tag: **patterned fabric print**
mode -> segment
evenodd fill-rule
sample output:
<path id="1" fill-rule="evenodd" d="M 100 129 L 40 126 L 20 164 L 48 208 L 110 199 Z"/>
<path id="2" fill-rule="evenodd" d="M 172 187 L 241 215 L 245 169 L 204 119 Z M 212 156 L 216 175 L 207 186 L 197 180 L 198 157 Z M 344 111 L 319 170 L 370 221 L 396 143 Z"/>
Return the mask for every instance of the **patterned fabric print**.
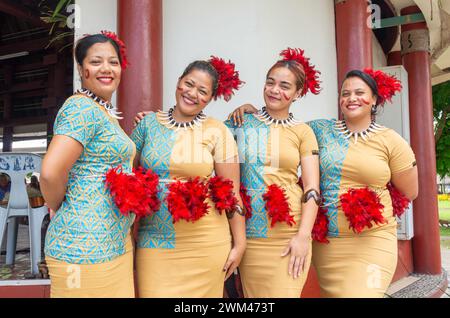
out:
<path id="1" fill-rule="evenodd" d="M 158 175 L 160 179 L 170 179 L 170 159 L 172 151 L 176 138 L 175 131 L 167 128 L 159 123 L 154 112 L 145 117 L 133 133 L 131 137 L 136 143 L 138 150 L 141 149 L 141 155 L 140 164 L 146 169 L 150 168 Z M 159 187 L 160 191 L 158 196 L 161 201 L 161 208 L 154 215 L 140 220 L 138 241 L 137 248 L 175 248 L 175 232 L 172 217 L 168 209 L 165 199 L 167 191 L 166 183 L 160 183 Z"/>
<path id="2" fill-rule="evenodd" d="M 120 127 L 117 120 L 110 118 L 92 99 L 79 95 L 73 95 L 61 108 L 55 121 L 54 134 L 68 136 L 80 142 L 84 147 L 83 152 L 70 171 L 67 187 L 66 197 L 49 226 L 46 237 L 45 254 L 59 260 L 70 263 L 83 264 L 94 264 L 110 261 L 125 253 L 126 238 L 134 219 L 134 215 L 124 216 L 118 210 L 104 184 L 104 176 L 111 167 L 122 165 L 125 172 L 131 172 L 131 165 L 135 151 L 133 143 Z"/>
<path id="3" fill-rule="evenodd" d="M 237 141 L 239 152 L 239 156 L 241 164 L 241 182 L 248 190 L 248 194 L 251 198 L 252 212 L 252 217 L 246 221 L 246 232 L 247 238 L 266 238 L 268 233 L 268 219 L 267 212 L 265 208 L 265 202 L 262 197 L 267 188 L 264 182 L 264 169 L 267 151 L 266 149 L 270 134 L 270 128 L 260 121 L 253 115 L 244 114 L 244 125 L 240 128 L 232 125 L 228 120 L 225 124 L 233 130 L 233 134 L 237 137 Z"/>
<path id="4" fill-rule="evenodd" d="M 338 209 L 339 191 L 341 180 L 341 171 L 349 146 L 349 141 L 342 136 L 335 128 L 335 120 L 316 120 L 308 123 L 315 133 L 319 145 L 320 167 L 320 188 L 328 210 L 327 215 L 329 219 L 328 236 L 336 238 L 339 234 L 337 221 Z"/>

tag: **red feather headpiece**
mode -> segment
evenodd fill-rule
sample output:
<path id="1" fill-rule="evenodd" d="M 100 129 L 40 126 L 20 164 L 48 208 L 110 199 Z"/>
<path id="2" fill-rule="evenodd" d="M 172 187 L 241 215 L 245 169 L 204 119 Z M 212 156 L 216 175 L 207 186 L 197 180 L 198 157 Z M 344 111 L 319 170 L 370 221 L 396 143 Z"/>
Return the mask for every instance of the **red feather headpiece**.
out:
<path id="1" fill-rule="evenodd" d="M 233 94 L 233 90 L 238 90 L 244 82 L 239 79 L 239 72 L 235 70 L 235 65 L 230 60 L 227 64 L 222 58 L 211 56 L 209 62 L 216 70 L 219 76 L 218 81 L 218 85 L 216 93 L 214 98 L 215 100 L 219 97 L 223 96 L 225 101 L 229 101 L 234 93 Z"/>
<path id="2" fill-rule="evenodd" d="M 391 102 L 392 97 L 397 93 L 395 92 L 400 92 L 402 88 L 401 82 L 394 76 L 389 75 L 377 69 L 377 71 L 367 68 L 363 71 L 374 79 L 377 85 L 378 91 L 378 97 L 379 95 L 378 104 L 384 106 L 385 102 L 387 101 Z"/>
<path id="3" fill-rule="evenodd" d="M 114 41 L 118 45 L 120 50 L 121 66 L 123 70 L 125 70 L 129 64 L 127 58 L 126 52 L 127 50 L 125 45 L 123 41 L 119 39 L 119 38 L 116 33 L 109 31 L 104 30 L 100 33 Z"/>
<path id="4" fill-rule="evenodd" d="M 280 53 L 280 56 L 282 56 L 284 61 L 293 60 L 302 65 L 305 73 L 305 83 L 301 95 L 302 96 L 306 95 L 309 91 L 315 95 L 319 94 L 321 89 L 320 86 L 319 75 L 321 72 L 315 69 L 315 66 L 310 63 L 310 59 L 304 55 L 304 51 L 298 48 L 292 49 L 293 48 L 288 48 Z"/>

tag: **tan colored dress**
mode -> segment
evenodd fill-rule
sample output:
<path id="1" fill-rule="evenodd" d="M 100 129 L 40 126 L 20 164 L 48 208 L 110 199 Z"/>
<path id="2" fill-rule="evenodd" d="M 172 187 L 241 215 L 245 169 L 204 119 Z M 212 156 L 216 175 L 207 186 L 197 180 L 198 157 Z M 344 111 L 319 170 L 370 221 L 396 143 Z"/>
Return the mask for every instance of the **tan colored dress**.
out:
<path id="1" fill-rule="evenodd" d="M 405 171 L 412 168 L 415 164 L 414 154 L 405 140 L 392 129 L 385 128 L 372 134 L 367 141 L 359 138 L 355 145 L 353 137 L 349 140 L 336 130 L 334 120 L 318 120 L 309 123 L 316 134 L 319 145 L 321 177 L 321 191 L 328 209 L 327 215 L 329 220 L 328 234 L 329 244 L 313 242 L 313 263 L 318 275 L 322 297 L 383 297 L 393 277 L 397 263 L 397 223 L 393 213 L 391 198 L 386 186 L 393 174 Z M 363 188 L 367 186 L 377 193 L 384 208 L 382 215 L 387 220 L 386 224 L 378 225 L 374 224 L 371 229 L 365 228 L 362 233 L 356 234 L 349 227 L 349 223 L 339 203 L 339 196 L 345 193 L 351 188 Z"/>
<path id="2" fill-rule="evenodd" d="M 237 137 L 241 163 L 241 182 L 248 190 L 254 215 L 246 222 L 247 247 L 239 269 L 245 297 L 270 298 L 299 298 L 309 270 L 311 255 L 308 256 L 305 266 L 305 272 L 296 279 L 288 275 L 288 266 L 290 255 L 281 258 L 282 253 L 292 238 L 298 231 L 300 225 L 302 188 L 298 185 L 298 171 L 301 159 L 318 153 L 318 145 L 312 129 L 307 125 L 302 123 L 289 127 L 272 124 L 268 126 L 255 115 L 246 114 L 242 128 L 233 127 L 227 122 Z M 273 183 L 285 190 L 291 210 L 291 214 L 296 222 L 294 226 L 290 226 L 285 223 L 277 223 L 272 227 L 262 196 Z"/>
<path id="3" fill-rule="evenodd" d="M 175 178 L 183 180 L 192 177 L 200 177 L 205 180 L 211 177 L 214 171 L 214 163 L 223 162 L 231 158 L 237 157 L 237 149 L 233 137 L 223 123 L 212 118 L 207 118 L 200 126 L 184 129 L 171 128 L 161 117 L 161 112 L 148 114 L 133 131 L 132 138 L 141 154 L 140 163 L 144 168 L 150 168 L 160 176 L 160 198 L 163 203 L 160 210 L 153 215 L 141 220 L 139 230 L 136 259 L 139 297 L 223 297 L 223 293 L 225 273 L 223 269 L 231 249 L 231 236 L 226 214 L 220 214 L 216 211 L 212 202 L 208 201 L 210 207 L 209 213 L 193 223 L 181 220 L 174 224 L 165 199 L 167 191 L 166 185 Z"/>

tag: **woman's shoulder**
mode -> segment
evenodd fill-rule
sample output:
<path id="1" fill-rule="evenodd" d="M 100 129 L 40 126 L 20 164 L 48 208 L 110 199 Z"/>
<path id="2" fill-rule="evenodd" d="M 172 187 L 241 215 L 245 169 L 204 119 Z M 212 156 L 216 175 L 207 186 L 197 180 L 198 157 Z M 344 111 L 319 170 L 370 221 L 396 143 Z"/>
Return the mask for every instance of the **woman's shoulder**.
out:
<path id="1" fill-rule="evenodd" d="M 138 127 L 143 127 L 147 128 L 151 126 L 152 123 L 157 122 L 157 115 L 162 112 L 158 111 L 150 111 L 150 112 L 146 114 L 144 118 L 141 120 L 137 126 Z"/>
<path id="2" fill-rule="evenodd" d="M 314 132 L 316 136 L 318 136 L 327 132 L 334 128 L 336 121 L 335 119 L 316 119 L 318 120 L 313 120 L 306 123 L 313 131 Z"/>
<path id="3" fill-rule="evenodd" d="M 229 119 L 225 120 L 224 123 L 227 127 L 232 128 L 245 128 L 248 126 L 254 126 L 255 123 L 259 123 L 259 122 L 255 116 L 255 114 L 249 113 L 244 113 L 243 121 L 243 125 L 240 127 L 236 124 L 235 124 L 233 120 Z"/>
<path id="4" fill-rule="evenodd" d="M 382 125 L 382 130 L 377 134 L 380 139 L 382 139 L 385 144 L 391 145 L 395 145 L 399 143 L 407 143 L 406 139 L 402 136 L 396 131 L 394 129 L 383 126 Z"/>
<path id="5" fill-rule="evenodd" d="M 233 128 L 232 121 L 227 120 L 227 121 L 224 122 L 214 117 L 208 116 L 207 117 L 205 123 L 207 127 L 213 127 L 221 129 L 224 129 Z"/>
<path id="6" fill-rule="evenodd" d="M 90 98 L 81 94 L 75 94 L 66 99 L 66 100 L 59 110 L 59 113 L 77 113 L 81 114 L 87 112 L 93 112 L 97 110 L 98 108 L 95 102 Z"/>
<path id="7" fill-rule="evenodd" d="M 336 119 L 315 119 L 317 120 L 313 120 L 306 122 L 307 125 L 314 129 L 314 128 L 319 127 L 327 127 L 332 126 L 336 123 Z"/>

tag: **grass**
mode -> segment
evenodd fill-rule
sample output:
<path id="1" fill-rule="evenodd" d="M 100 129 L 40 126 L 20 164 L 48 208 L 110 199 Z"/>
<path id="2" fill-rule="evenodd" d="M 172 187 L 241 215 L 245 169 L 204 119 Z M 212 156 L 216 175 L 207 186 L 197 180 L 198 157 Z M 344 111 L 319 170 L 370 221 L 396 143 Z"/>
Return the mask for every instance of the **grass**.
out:
<path id="1" fill-rule="evenodd" d="M 450 201 L 438 201 L 439 215 L 439 219 L 444 220 L 450 221 Z M 440 235 L 443 236 L 450 236 L 450 228 L 448 228 L 440 227 Z"/>

